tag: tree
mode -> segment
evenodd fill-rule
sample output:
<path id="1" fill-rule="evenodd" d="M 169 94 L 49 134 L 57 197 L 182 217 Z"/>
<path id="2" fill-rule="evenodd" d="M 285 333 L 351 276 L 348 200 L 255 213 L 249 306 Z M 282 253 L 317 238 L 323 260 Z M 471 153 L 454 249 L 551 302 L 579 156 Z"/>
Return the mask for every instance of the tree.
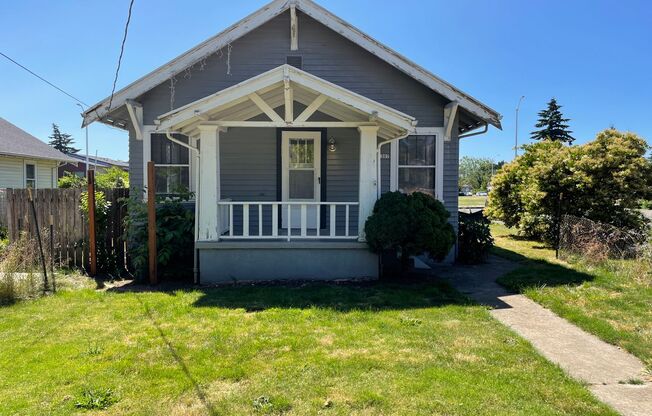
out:
<path id="1" fill-rule="evenodd" d="M 638 209 L 639 200 L 649 198 L 652 191 L 652 165 L 645 160 L 644 156 L 649 147 L 643 139 L 632 133 L 621 132 L 614 129 L 607 129 L 597 135 L 595 140 L 580 146 L 565 146 L 559 141 L 546 141 L 524 146 L 526 152 L 500 170 L 492 181 L 493 190 L 489 197 L 487 213 L 491 218 L 503 221 L 509 227 L 516 227 L 522 235 L 551 242 L 555 241 L 561 215 L 570 214 L 628 229 L 640 229 L 645 225 Z"/>
<path id="2" fill-rule="evenodd" d="M 97 188 L 102 189 L 125 188 L 129 188 L 129 173 L 123 170 L 116 166 L 107 169 L 102 173 L 96 174 L 95 179 Z"/>
<path id="3" fill-rule="evenodd" d="M 483 191 L 487 190 L 493 173 L 499 170 L 505 162 L 494 163 L 491 159 L 485 158 L 478 158 L 465 156 L 460 159 L 459 176 L 459 185 L 470 185 L 474 191 Z"/>
<path id="4" fill-rule="evenodd" d="M 556 99 L 552 98 L 547 105 L 548 108 L 538 113 L 539 118 L 538 123 L 534 126 L 541 129 L 533 132 L 531 134 L 532 139 L 539 140 L 548 140 L 571 144 L 576 139 L 571 136 L 572 131 L 568 130 L 569 125 L 567 123 L 571 120 L 564 118 L 560 110 L 562 106 L 558 105 Z"/>
<path id="5" fill-rule="evenodd" d="M 52 126 L 53 131 L 51 136 L 49 136 L 50 140 L 49 145 L 62 152 L 66 154 L 73 154 L 78 153 L 80 149 L 72 147 L 72 144 L 74 144 L 74 140 L 70 134 L 62 133 L 59 129 L 58 125 L 53 123 Z"/>

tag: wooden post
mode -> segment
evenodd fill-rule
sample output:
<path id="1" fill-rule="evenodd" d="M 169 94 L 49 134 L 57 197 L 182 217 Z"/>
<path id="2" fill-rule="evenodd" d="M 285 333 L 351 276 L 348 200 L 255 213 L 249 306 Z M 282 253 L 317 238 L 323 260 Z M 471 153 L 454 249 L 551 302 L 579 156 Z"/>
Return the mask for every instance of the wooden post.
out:
<path id="1" fill-rule="evenodd" d="M 29 202 L 31 207 L 31 211 L 35 225 L 35 229 L 36 233 L 39 250 L 43 273 L 44 283 L 43 288 L 43 292 L 46 293 L 48 288 L 48 283 L 46 263 L 43 250 L 41 237 L 40 232 L 38 225 L 38 220 L 36 211 L 35 204 L 32 194 L 32 187 L 27 187 L 28 193 Z"/>
<path id="2" fill-rule="evenodd" d="M 88 207 L 89 215 L 88 213 L 89 229 L 89 245 L 90 269 L 89 276 L 95 276 L 97 272 L 97 263 L 96 232 L 95 209 L 96 208 L 95 199 L 95 191 L 94 170 L 88 170 L 88 190 L 87 194 L 88 200 Z"/>
<path id="3" fill-rule="evenodd" d="M 148 249 L 149 271 L 149 281 L 152 286 L 158 283 L 157 268 L 157 251 L 156 228 L 156 203 L 155 198 L 156 194 L 155 173 L 155 165 L 153 161 L 148 161 L 147 168 L 148 175 L 147 178 L 147 194 L 148 216 Z"/>

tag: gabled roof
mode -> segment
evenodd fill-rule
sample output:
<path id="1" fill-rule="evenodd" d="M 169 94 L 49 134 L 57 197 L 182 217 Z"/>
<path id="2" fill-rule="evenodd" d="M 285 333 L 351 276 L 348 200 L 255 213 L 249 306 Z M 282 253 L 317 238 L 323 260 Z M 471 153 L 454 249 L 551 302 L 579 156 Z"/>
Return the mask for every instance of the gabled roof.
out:
<path id="1" fill-rule="evenodd" d="M 448 83 L 415 63 L 369 36 L 310 0 L 275 0 L 257 11 L 145 76 L 132 83 L 114 94 L 111 109 L 107 108 L 110 96 L 90 108 L 84 114 L 83 126 L 102 118 L 112 110 L 124 105 L 127 100 L 134 99 L 208 56 L 213 54 L 232 42 L 286 11 L 292 6 L 321 23 L 420 82 L 451 101 L 457 101 L 461 107 L 473 115 L 501 129 L 501 115 L 494 110 Z"/>
<path id="2" fill-rule="evenodd" d="M 415 118 L 392 108 L 322 79 L 298 68 L 285 64 L 162 115 L 155 122 L 159 131 L 175 130 L 187 134 L 192 133 L 198 124 L 213 122 L 222 124 L 243 122 L 264 113 L 271 121 L 253 121 L 252 125 L 283 127 L 311 127 L 311 116 L 319 112 L 340 121 L 357 125 L 379 125 L 379 137 L 390 139 L 401 136 L 415 129 L 417 122 Z M 292 100 L 306 106 L 306 111 L 296 118 L 293 111 L 282 118 L 274 108 L 284 106 Z M 322 121 L 317 121 L 323 125 L 327 125 Z M 372 114 L 373 120 L 369 121 Z"/>
<path id="3" fill-rule="evenodd" d="M 60 161 L 76 163 L 77 161 L 50 146 L 4 119 L 0 117 L 0 154 L 3 155 Z"/>

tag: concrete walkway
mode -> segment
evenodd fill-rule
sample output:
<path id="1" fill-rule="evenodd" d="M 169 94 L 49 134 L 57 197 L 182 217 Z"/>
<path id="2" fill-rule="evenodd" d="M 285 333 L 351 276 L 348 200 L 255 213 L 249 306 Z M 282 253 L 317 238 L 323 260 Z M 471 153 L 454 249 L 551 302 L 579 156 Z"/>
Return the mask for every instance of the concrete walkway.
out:
<path id="1" fill-rule="evenodd" d="M 652 384 L 643 364 L 639 359 L 619 348 L 607 343 L 584 331 L 524 296 L 510 293 L 496 282 L 497 278 L 517 268 L 518 264 L 493 256 L 488 264 L 473 266 L 447 266 L 428 263 L 436 276 L 448 280 L 457 290 L 482 304 L 492 306 L 491 314 L 498 320 L 529 341 L 548 360 L 558 365 L 574 378 L 586 383 L 595 396 L 625 416 L 652 416 Z M 632 380 L 646 381 L 645 385 L 622 384 Z"/>

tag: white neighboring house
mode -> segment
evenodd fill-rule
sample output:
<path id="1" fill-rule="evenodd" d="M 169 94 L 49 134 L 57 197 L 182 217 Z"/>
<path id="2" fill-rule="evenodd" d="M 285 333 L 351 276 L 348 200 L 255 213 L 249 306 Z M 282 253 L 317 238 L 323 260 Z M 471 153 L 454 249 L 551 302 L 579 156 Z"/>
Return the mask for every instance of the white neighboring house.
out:
<path id="1" fill-rule="evenodd" d="M 76 163 L 76 160 L 55 149 L 28 133 L 0 117 L 0 188 L 26 188 L 43 189 L 56 188 L 58 177 L 57 168 L 62 163 Z"/>

